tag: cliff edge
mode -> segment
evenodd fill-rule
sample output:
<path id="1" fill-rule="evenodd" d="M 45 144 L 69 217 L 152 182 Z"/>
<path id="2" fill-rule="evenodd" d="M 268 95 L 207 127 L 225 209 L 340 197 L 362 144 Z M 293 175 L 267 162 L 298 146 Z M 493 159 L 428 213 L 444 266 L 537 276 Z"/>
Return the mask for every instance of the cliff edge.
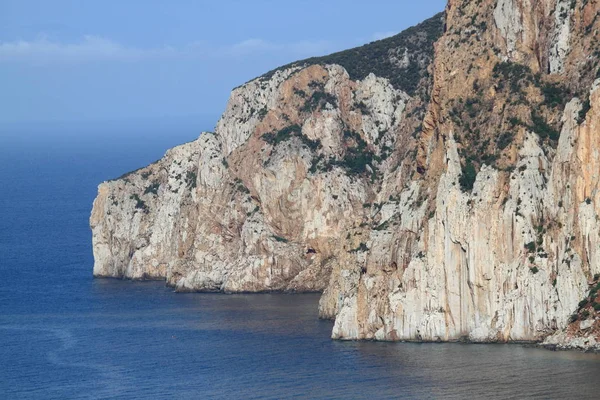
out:
<path id="1" fill-rule="evenodd" d="M 293 63 L 268 73 L 234 90 L 215 131 L 171 150 L 158 162 L 101 185 L 91 215 L 96 276 L 135 279 L 163 279 L 178 291 L 264 292 L 273 291 L 321 291 L 320 317 L 335 319 L 332 337 L 342 339 L 502 342 L 529 341 L 567 348 L 599 349 L 600 203 L 598 187 L 600 176 L 600 2 L 593 0 L 478 0 L 449 0 L 446 11 L 394 37 L 343 52 Z"/>

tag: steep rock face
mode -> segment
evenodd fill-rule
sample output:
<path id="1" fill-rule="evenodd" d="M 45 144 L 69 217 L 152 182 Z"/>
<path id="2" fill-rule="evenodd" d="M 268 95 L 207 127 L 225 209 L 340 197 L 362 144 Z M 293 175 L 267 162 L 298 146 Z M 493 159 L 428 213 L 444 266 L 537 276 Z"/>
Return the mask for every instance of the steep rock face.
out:
<path id="1" fill-rule="evenodd" d="M 453 341 L 466 339 L 478 342 L 542 341 L 556 347 L 593 348 L 598 343 L 596 287 L 600 269 L 600 228 L 598 184 L 600 173 L 600 79 L 599 2 L 595 0 L 481 0 L 450 0 L 443 20 L 440 15 L 397 36 L 345 52 L 290 64 L 235 89 L 214 133 L 203 133 L 198 140 L 170 150 L 161 161 L 116 180 L 100 185 L 92 216 L 96 276 L 163 279 L 180 291 L 323 291 L 318 315 L 335 320 L 332 337 L 342 339 Z"/>
<path id="2" fill-rule="evenodd" d="M 314 65 L 303 69 L 293 68 L 277 72 L 268 80 L 258 79 L 234 91 L 227 108 L 214 133 L 203 133 L 198 140 L 171 150 L 158 162 L 118 180 L 102 183 L 91 218 L 95 253 L 94 275 L 133 278 L 164 278 L 180 291 L 199 291 L 256 292 L 273 290 L 322 291 L 328 283 L 331 266 L 347 232 L 366 218 L 364 205 L 372 195 L 371 181 L 376 172 L 363 157 L 367 153 L 370 163 L 375 156 L 382 164 L 395 139 L 390 132 L 401 123 L 409 96 L 391 86 L 387 80 L 370 75 L 361 81 L 352 81 L 342 67 Z"/>
<path id="3" fill-rule="evenodd" d="M 93 233 L 94 267 L 94 275 L 104 277 L 127 277 L 135 279 L 158 279 L 166 277 L 169 260 L 155 257 L 156 254 L 178 254 L 190 247 L 188 228 L 195 223 L 196 209 L 193 205 L 195 193 L 189 190 L 196 182 L 195 168 L 199 159 L 200 142 L 205 143 L 207 138 L 202 138 L 195 142 L 185 144 L 168 151 L 163 159 L 147 167 L 129 174 L 117 180 L 100 185 L 90 220 Z"/>
<path id="4" fill-rule="evenodd" d="M 447 8 L 446 32 L 436 45 L 432 99 L 418 146 L 417 167 L 422 173 L 419 196 L 405 196 L 416 184 L 403 182 L 392 189 L 391 198 L 411 198 L 396 205 L 396 222 L 388 225 L 384 231 L 372 231 L 366 245 L 370 250 L 355 260 L 356 266 L 366 265 L 366 270 L 347 265 L 337 273 L 337 305 L 325 304 L 322 308 L 337 310 L 333 338 L 349 339 L 407 340 L 538 341 L 555 330 L 567 327 L 569 316 L 588 290 L 588 282 L 600 267 L 595 259 L 598 246 L 598 213 L 595 199 L 598 170 L 593 159 L 598 150 L 597 140 L 587 136 L 589 131 L 596 131 L 597 84 L 590 83 L 597 71 L 597 58 L 590 63 L 589 54 L 597 54 L 597 21 L 586 17 L 600 5 L 589 2 L 570 2 L 566 11 L 563 2 L 498 1 L 484 2 L 451 1 Z M 384 187 L 378 197 L 383 201 L 391 193 Z M 570 20 L 568 33 L 557 21 Z"/>
<path id="5" fill-rule="evenodd" d="M 355 280 L 349 291 L 343 293 L 344 303 L 336 319 L 333 335 L 340 338 L 373 338 L 384 340 L 456 340 L 466 337 L 473 341 L 501 341 L 538 340 L 554 329 L 565 327 L 568 317 L 586 294 L 588 277 L 600 271 L 595 260 L 598 247 L 598 222 L 595 209 L 586 197 L 575 193 L 577 187 L 565 190 L 583 170 L 572 171 L 580 155 L 571 147 L 582 140 L 574 119 L 580 104 L 576 100 L 567 108 L 565 125 L 554 162 L 550 164 L 539 145 L 537 135 L 528 133 L 520 151 L 517 168 L 507 177 L 487 165 L 480 170 L 470 195 L 459 188 L 460 162 L 453 137 L 448 140 L 447 169 L 441 177 L 436 195 L 436 211 L 421 225 L 415 223 L 405 228 L 409 233 L 393 229 L 382 236 L 381 232 L 373 232 L 367 245 L 376 248 L 366 255 L 367 274 L 343 274 L 342 279 Z M 418 238 L 411 256 L 393 258 L 395 254 L 406 254 L 406 246 L 396 246 L 408 233 Z M 393 272 L 379 266 L 395 262 L 406 267 Z M 407 214 L 415 215 L 414 207 L 405 207 L 398 212 L 403 217 Z M 585 248 L 585 258 L 573 248 L 579 241 Z M 589 214 L 584 217 L 573 213 L 574 209 Z M 567 176 L 560 174 L 567 165 L 570 170 Z"/>

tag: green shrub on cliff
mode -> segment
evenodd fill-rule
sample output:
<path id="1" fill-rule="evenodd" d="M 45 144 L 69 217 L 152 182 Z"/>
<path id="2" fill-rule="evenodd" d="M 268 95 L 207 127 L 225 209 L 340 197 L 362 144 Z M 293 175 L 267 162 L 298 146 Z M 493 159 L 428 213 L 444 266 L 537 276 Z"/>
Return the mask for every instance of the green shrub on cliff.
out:
<path id="1" fill-rule="evenodd" d="M 144 194 L 148 194 L 151 193 L 156 195 L 160 186 L 160 183 L 157 181 L 155 181 L 145 189 Z"/>
<path id="2" fill-rule="evenodd" d="M 328 103 L 337 108 L 337 99 L 334 95 L 327 93 L 323 91 L 315 91 L 310 98 L 306 100 L 304 105 L 301 109 L 302 112 L 313 112 L 317 110 L 322 109 Z"/>
<path id="3" fill-rule="evenodd" d="M 186 174 L 185 181 L 188 188 L 192 189 L 196 187 L 197 183 L 197 175 L 195 172 L 191 171 L 187 171 Z"/>
<path id="4" fill-rule="evenodd" d="M 266 142 L 274 146 L 284 141 L 289 139 L 293 135 L 297 135 L 301 134 L 302 129 L 299 125 L 295 124 L 284 128 L 276 132 L 266 133 L 261 138 Z"/>
<path id="5" fill-rule="evenodd" d="M 274 146 L 275 146 L 285 141 L 290 139 L 295 136 L 299 138 L 305 146 L 314 151 L 321 147 L 321 143 L 319 139 L 313 140 L 309 139 L 306 135 L 302 134 L 302 129 L 298 124 L 294 124 L 281 129 L 276 132 L 271 132 L 263 134 L 262 139 L 266 142 Z"/>
<path id="6" fill-rule="evenodd" d="M 380 40 L 355 48 L 320 57 L 315 57 L 291 63 L 273 70 L 261 76 L 260 79 L 269 79 L 278 71 L 295 66 L 303 66 L 335 64 L 340 65 L 345 68 L 353 80 L 362 80 L 372 73 L 380 77 L 387 78 L 393 86 L 406 92 L 410 95 L 414 94 L 422 78 L 426 77 L 429 72 L 422 66 L 428 64 L 433 57 L 434 44 L 441 36 L 444 30 L 444 13 L 439 13 L 433 17 L 394 36 Z M 408 64 L 398 61 L 408 57 Z"/>
<path id="7" fill-rule="evenodd" d="M 459 181 L 461 188 L 465 193 L 472 190 L 477 176 L 477 172 L 473 163 L 469 160 L 466 164 L 459 179 Z"/>
<path id="8" fill-rule="evenodd" d="M 357 132 L 346 130 L 344 133 L 344 138 L 347 148 L 344 157 L 338 164 L 347 170 L 350 175 L 358 175 L 367 171 L 367 166 L 373 163 L 374 153 L 368 149 L 368 145 Z"/>
<path id="9" fill-rule="evenodd" d="M 557 141 L 559 139 L 560 133 L 549 125 L 544 118 L 540 115 L 534 110 L 531 115 L 532 123 L 531 129 L 536 133 L 543 139 L 548 138 L 553 141 Z"/>
<path id="10" fill-rule="evenodd" d="M 135 207 L 135 209 L 139 209 L 148 214 L 149 208 L 145 202 L 145 201 L 140 198 L 138 194 L 134 194 L 130 196 L 130 199 L 134 200 L 136 202 Z"/>
<path id="11" fill-rule="evenodd" d="M 578 114 L 578 124 L 582 124 L 584 122 L 588 112 L 591 108 L 591 104 L 589 98 L 582 104 L 582 107 Z"/>
<path id="12" fill-rule="evenodd" d="M 289 241 L 288 239 L 275 235 L 273 235 L 273 238 L 278 242 L 284 243 L 288 243 Z"/>

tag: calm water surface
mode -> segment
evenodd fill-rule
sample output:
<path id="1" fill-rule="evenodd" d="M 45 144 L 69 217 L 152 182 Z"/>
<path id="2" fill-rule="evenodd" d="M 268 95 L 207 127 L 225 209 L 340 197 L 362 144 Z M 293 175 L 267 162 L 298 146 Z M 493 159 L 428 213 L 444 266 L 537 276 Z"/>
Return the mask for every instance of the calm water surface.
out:
<path id="1" fill-rule="evenodd" d="M 78 129 L 34 138 L 30 132 L 0 132 L 0 344 L 0 399 L 124 398 L 129 399 L 166 398 L 347 398 L 554 399 L 600 399 L 600 356 L 568 352 L 553 352 L 510 345 L 408 344 L 337 342 L 329 340 L 332 323 L 317 320 L 318 295 L 248 295 L 174 294 L 160 282 L 141 283 L 92 279 L 91 235 L 87 224 L 97 183 L 158 159 L 166 148 L 194 138 L 195 132 L 183 129 L 177 136 L 159 127 L 122 136 L 117 127 L 101 132 L 90 129 L 84 141 Z"/>

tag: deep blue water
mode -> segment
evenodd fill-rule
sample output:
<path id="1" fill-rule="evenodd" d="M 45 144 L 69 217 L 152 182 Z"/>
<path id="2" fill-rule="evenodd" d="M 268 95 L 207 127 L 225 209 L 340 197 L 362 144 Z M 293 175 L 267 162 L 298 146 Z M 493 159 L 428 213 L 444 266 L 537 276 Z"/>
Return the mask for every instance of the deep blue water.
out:
<path id="1" fill-rule="evenodd" d="M 248 295 L 174 294 L 160 282 L 142 283 L 92 279 L 91 235 L 87 224 L 97 184 L 159 158 L 168 147 L 193 139 L 197 133 L 192 127 L 151 125 L 139 129 L 116 126 L 58 126 L 45 135 L 39 134 L 41 127 L 0 131 L 0 399 L 131 398 L 141 399 L 156 398 L 456 398 L 521 399 L 525 398 L 600 399 L 600 356 L 570 352 L 552 352 L 512 345 L 408 344 L 336 342 L 329 339 L 332 322 L 317 320 L 317 295 Z"/>

